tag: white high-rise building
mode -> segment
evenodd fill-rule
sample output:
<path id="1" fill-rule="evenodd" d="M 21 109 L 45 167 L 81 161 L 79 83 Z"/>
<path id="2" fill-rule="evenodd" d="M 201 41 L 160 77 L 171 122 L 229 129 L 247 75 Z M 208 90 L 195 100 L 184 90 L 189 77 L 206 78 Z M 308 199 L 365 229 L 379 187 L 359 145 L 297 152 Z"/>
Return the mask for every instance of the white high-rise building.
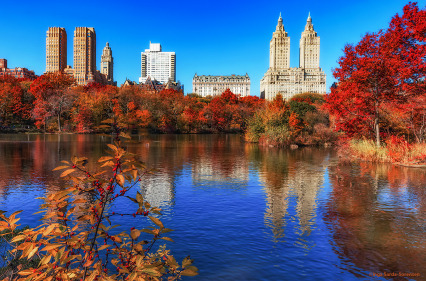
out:
<path id="1" fill-rule="evenodd" d="M 281 15 L 280 15 L 277 26 L 270 43 L 270 66 L 260 83 L 260 87 L 261 97 L 271 100 L 278 94 L 282 94 L 283 98 L 288 99 L 297 94 L 306 92 L 326 94 L 326 75 L 319 66 L 320 52 L 320 38 L 314 30 L 310 14 L 308 17 L 305 29 L 302 33 L 300 41 L 299 58 L 299 67 L 290 68 L 290 39 L 284 29 Z"/>
<path id="2" fill-rule="evenodd" d="M 149 76 L 151 80 L 156 80 L 161 83 L 167 83 L 170 79 L 172 82 L 176 82 L 176 57 L 175 52 L 162 52 L 162 48 L 160 43 L 150 43 L 150 48 L 141 53 L 141 76 L 139 79 L 140 84 L 145 82 Z"/>

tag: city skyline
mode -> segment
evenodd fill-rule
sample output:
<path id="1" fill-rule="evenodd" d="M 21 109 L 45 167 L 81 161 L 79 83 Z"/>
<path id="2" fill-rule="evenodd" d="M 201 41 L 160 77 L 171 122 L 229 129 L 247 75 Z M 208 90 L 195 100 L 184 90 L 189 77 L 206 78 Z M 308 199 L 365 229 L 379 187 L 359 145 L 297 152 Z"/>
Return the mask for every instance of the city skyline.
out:
<path id="1" fill-rule="evenodd" d="M 80 10 L 83 1 L 74 1 L 72 5 L 60 4 L 56 6 L 49 5 L 49 1 L 42 3 L 24 1 L 19 10 L 10 2 L 3 3 L 6 12 L 3 17 L 5 23 L 15 21 L 13 25 L 5 24 L 0 27 L 0 57 L 8 59 L 9 67 L 24 67 L 35 71 L 38 76 L 45 72 L 45 34 L 49 27 L 58 26 L 70 31 L 76 26 L 90 26 L 96 28 L 97 40 L 97 61 L 99 62 L 105 42 L 109 42 L 114 52 L 114 77 L 120 86 L 126 78 L 137 82 L 140 75 L 140 54 L 146 47 L 148 41 L 160 42 L 179 57 L 176 68 L 176 80 L 180 80 L 189 91 L 195 72 L 199 75 L 226 75 L 248 73 L 251 79 L 251 95 L 260 95 L 260 80 L 268 68 L 269 58 L 269 43 L 278 16 L 281 11 L 286 30 L 291 38 L 290 67 L 298 67 L 298 39 L 304 28 L 309 11 L 314 21 L 315 30 L 321 37 L 321 55 L 320 64 L 327 76 L 327 92 L 335 80 L 332 75 L 332 68 L 338 67 L 337 60 L 343 54 L 342 49 L 346 43 L 357 43 L 366 32 L 376 32 L 381 28 L 386 28 L 392 16 L 397 13 L 401 14 L 403 6 L 409 2 L 399 1 L 385 1 L 346 3 L 331 1 L 320 3 L 313 1 L 305 1 L 303 5 L 275 1 L 261 6 L 256 3 L 236 2 L 230 3 L 218 1 L 213 7 L 207 3 L 186 2 L 182 3 L 167 2 L 160 14 L 156 13 L 152 14 L 140 12 L 154 7 L 153 3 L 141 3 L 130 1 L 124 5 L 118 5 L 112 1 L 84 3 L 86 11 Z M 104 14 L 113 7 L 114 16 L 106 20 Z M 73 49 L 73 43 L 68 33 L 68 51 Z M 72 58 L 68 57 L 67 64 L 73 66 Z M 418 1 L 420 7 L 424 7 L 426 1 Z M 87 10 L 93 10 L 91 17 L 87 17 Z"/>

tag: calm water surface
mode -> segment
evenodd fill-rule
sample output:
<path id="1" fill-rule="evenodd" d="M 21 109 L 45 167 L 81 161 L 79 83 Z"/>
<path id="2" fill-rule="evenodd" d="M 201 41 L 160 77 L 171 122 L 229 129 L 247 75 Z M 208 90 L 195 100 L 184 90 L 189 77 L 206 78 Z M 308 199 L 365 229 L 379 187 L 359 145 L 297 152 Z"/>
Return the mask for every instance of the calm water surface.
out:
<path id="1" fill-rule="evenodd" d="M 420 169 L 362 163 L 340 163 L 332 150 L 318 149 L 281 150 L 243 143 L 238 135 L 150 135 L 134 137 L 136 141 L 128 145 L 129 150 L 141 156 L 148 166 L 157 170 L 142 182 L 140 189 L 146 199 L 164 210 L 162 220 L 166 226 L 176 230 L 170 235 L 176 242 L 167 245 L 179 260 L 190 254 L 201 274 L 192 280 L 387 280 L 382 277 L 374 277 L 370 274 L 397 273 L 416 273 L 422 275 L 411 280 L 426 280 L 425 196 L 426 170 Z M 112 138 L 90 135 L 0 135 L 0 209 L 8 211 L 23 210 L 21 224 L 35 226 L 39 217 L 31 215 L 37 211 L 41 201 L 35 198 L 65 187 L 65 183 L 58 179 L 58 173 L 51 170 L 62 160 L 68 160 L 73 156 L 89 156 L 89 166 L 106 151 L 106 145 Z M 121 199 L 113 209 L 124 211 L 135 206 L 127 199 Z M 136 223 L 142 229 L 144 221 L 119 221 L 122 230 L 127 230 Z"/>

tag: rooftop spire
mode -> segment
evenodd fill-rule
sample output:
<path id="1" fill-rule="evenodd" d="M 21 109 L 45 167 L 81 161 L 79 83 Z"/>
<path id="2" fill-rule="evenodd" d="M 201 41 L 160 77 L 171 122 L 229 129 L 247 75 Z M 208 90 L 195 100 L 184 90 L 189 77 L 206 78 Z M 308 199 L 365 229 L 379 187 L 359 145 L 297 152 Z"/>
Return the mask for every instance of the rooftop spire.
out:
<path id="1" fill-rule="evenodd" d="M 282 21 L 281 11 L 280 13 L 280 17 L 279 15 L 278 23 L 276 29 L 277 31 L 280 30 L 284 31 L 283 20 Z"/>
<path id="2" fill-rule="evenodd" d="M 307 19 L 307 22 L 305 28 L 306 31 L 312 31 L 314 30 L 312 22 L 312 19 L 310 15 L 310 11 Z"/>

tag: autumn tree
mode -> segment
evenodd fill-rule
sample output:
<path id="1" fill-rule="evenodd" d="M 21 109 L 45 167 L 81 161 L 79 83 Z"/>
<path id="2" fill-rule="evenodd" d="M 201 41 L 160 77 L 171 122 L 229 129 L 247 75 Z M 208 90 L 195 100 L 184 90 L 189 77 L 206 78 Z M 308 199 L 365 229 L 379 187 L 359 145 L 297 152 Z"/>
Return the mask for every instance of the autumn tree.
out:
<path id="1" fill-rule="evenodd" d="M 23 123 L 29 120 L 31 116 L 31 112 L 33 105 L 33 100 L 32 95 L 27 92 L 28 88 L 27 86 L 30 81 L 23 81 L 12 76 L 7 76 L 0 78 L 0 124 L 4 126 L 5 125 L 9 125 L 13 123 Z"/>
<path id="2" fill-rule="evenodd" d="M 74 79 L 69 75 L 58 72 L 59 73 L 48 73 L 43 75 L 38 78 L 31 84 L 30 91 L 35 96 L 35 105 L 33 111 L 33 115 L 36 120 L 36 124 L 39 128 L 43 125 L 46 130 L 47 121 L 51 117 L 56 117 L 57 121 L 58 131 L 61 132 L 61 118 L 64 112 L 67 112 L 72 106 L 74 98 L 72 92 L 67 89 L 74 84 Z"/>
<path id="3" fill-rule="evenodd" d="M 376 145 L 380 147 L 384 108 L 390 105 L 396 108 L 400 108 L 414 97 L 425 95 L 426 63 L 424 56 L 426 52 L 426 13 L 425 9 L 420 10 L 416 3 L 410 3 L 403 8 L 404 12 L 402 16 L 397 15 L 392 18 L 389 28 L 385 31 L 381 30 L 376 33 L 367 33 L 356 46 L 347 44 L 344 49 L 344 54 L 339 60 L 339 67 L 334 70 L 334 77 L 338 80 L 337 87 L 332 89 L 327 98 L 327 107 L 330 113 L 336 117 L 337 129 L 341 129 L 350 136 L 369 136 L 375 139 Z"/>

